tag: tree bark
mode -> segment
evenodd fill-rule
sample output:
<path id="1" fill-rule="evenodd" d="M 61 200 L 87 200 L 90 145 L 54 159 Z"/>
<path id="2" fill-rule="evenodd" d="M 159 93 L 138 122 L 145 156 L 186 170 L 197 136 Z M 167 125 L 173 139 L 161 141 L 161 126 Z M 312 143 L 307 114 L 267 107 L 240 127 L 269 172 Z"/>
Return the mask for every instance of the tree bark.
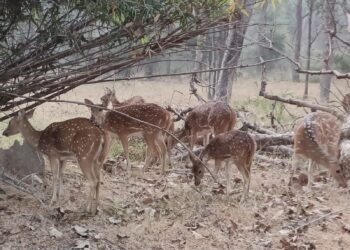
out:
<path id="1" fill-rule="evenodd" d="M 313 9 L 314 2 L 313 0 L 309 0 L 309 7 L 308 26 L 308 32 L 307 45 L 308 43 L 307 50 L 307 64 L 306 66 L 307 70 L 310 70 L 310 63 L 311 53 L 312 41 L 311 43 L 312 27 Z M 308 98 L 308 90 L 309 78 L 309 74 L 306 74 L 305 83 L 304 94 L 303 98 L 306 99 Z"/>
<path id="2" fill-rule="evenodd" d="M 302 37 L 302 21 L 303 23 L 302 14 L 302 1 L 304 0 L 299 0 L 297 1 L 296 14 L 296 35 L 295 44 L 294 55 L 294 59 L 296 62 L 300 62 L 301 41 Z M 300 81 L 300 78 L 299 73 L 294 70 L 293 71 L 293 81 L 298 82 Z"/>
<path id="3" fill-rule="evenodd" d="M 323 65 L 322 70 L 331 70 L 332 56 L 332 32 L 335 31 L 335 24 L 333 16 L 334 14 L 334 9 L 336 0 L 326 0 L 323 5 L 324 19 L 324 31 L 323 54 Z M 320 100 L 323 104 L 329 101 L 330 89 L 332 75 L 328 74 L 326 75 L 321 75 L 320 86 Z"/>
<path id="4" fill-rule="evenodd" d="M 241 53 L 245 35 L 248 25 L 251 16 L 253 12 L 253 0 L 245 0 L 241 5 L 247 6 L 246 11 L 248 12 L 248 16 L 242 13 L 241 14 L 241 19 L 235 22 L 229 26 L 230 28 L 226 40 L 226 47 L 230 49 L 225 50 L 223 58 L 221 63 L 221 67 L 237 66 Z M 227 91 L 232 88 L 229 86 L 232 82 L 233 75 L 235 71 L 232 69 L 225 70 L 221 70 L 219 73 L 218 81 L 216 86 L 215 97 L 216 100 L 220 100 L 225 102 L 229 102 L 230 93 Z"/>

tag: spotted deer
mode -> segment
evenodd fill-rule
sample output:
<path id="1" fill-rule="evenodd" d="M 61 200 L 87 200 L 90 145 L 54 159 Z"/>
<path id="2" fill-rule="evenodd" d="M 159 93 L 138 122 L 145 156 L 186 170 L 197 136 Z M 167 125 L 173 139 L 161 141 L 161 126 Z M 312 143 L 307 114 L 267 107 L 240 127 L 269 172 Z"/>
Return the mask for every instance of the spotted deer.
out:
<path id="1" fill-rule="evenodd" d="M 140 96 L 134 96 L 120 103 L 116 97 L 114 88 L 113 90 L 106 88 L 106 92 L 108 92 L 100 98 L 101 102 L 102 102 L 102 106 L 107 107 L 110 101 L 114 110 L 115 109 L 119 107 L 125 106 L 133 104 L 141 104 L 145 103 L 145 100 Z"/>
<path id="2" fill-rule="evenodd" d="M 300 157 L 311 159 L 308 170 L 308 187 L 310 190 L 312 183 L 312 169 L 314 165 L 312 162 L 327 167 L 329 170 L 332 177 L 338 182 L 341 187 L 347 187 L 345 176 L 338 162 L 339 145 L 340 139 L 342 122 L 338 118 L 331 114 L 323 112 L 314 112 L 305 116 L 303 120 L 296 125 L 294 131 L 294 151 L 292 159 L 292 176 L 293 176 L 297 167 Z"/>
<path id="3" fill-rule="evenodd" d="M 226 188 L 226 194 L 229 195 L 230 183 L 230 177 L 229 162 L 232 162 L 238 169 L 241 174 L 242 174 L 245 186 L 241 201 L 243 201 L 247 198 L 249 191 L 251 175 L 251 168 L 256 148 L 256 143 L 253 137 L 248 134 L 248 133 L 237 130 L 233 130 L 218 135 L 210 141 L 208 145 L 204 148 L 199 157 L 201 161 L 194 159 L 194 157 L 190 156 L 192 163 L 192 171 L 194 175 L 194 181 L 196 186 L 200 184 L 204 175 L 205 167 L 201 162 L 206 163 L 211 159 L 215 159 L 215 168 L 214 173 L 217 175 L 223 161 L 225 162 Z"/>
<path id="4" fill-rule="evenodd" d="M 229 131 L 233 129 L 237 121 L 237 117 L 235 111 L 227 104 L 223 102 L 208 102 L 203 104 L 202 104 L 195 107 L 188 113 L 185 119 L 185 124 L 183 129 L 178 133 L 178 137 L 180 140 L 188 135 L 190 138 L 190 149 L 193 149 L 194 144 L 197 140 L 198 135 L 200 132 L 203 136 L 204 145 L 207 145 L 209 142 L 209 136 L 211 132 L 215 136 L 221 133 Z M 170 143 L 172 148 L 175 144 L 175 140 L 170 140 L 169 145 Z"/>
<path id="5" fill-rule="evenodd" d="M 127 168 L 129 173 L 131 173 L 131 168 L 128 147 L 128 137 L 134 134 L 142 133 L 147 146 L 146 161 L 144 169 L 147 169 L 151 164 L 155 157 L 159 156 L 161 162 L 162 170 L 164 173 L 166 163 L 167 149 L 165 144 L 163 131 L 130 118 L 132 117 L 167 130 L 171 130 L 173 128 L 173 124 L 170 113 L 156 104 L 150 103 L 144 104 L 136 104 L 120 107 L 115 110 L 121 113 L 107 111 L 105 114 L 101 108 L 92 107 L 90 108 L 92 117 L 104 130 L 109 132 L 112 136 L 116 136 L 120 139 L 127 162 Z M 85 99 L 85 103 L 89 105 L 95 105 L 92 101 Z M 119 113 L 128 114 L 129 118 Z M 167 158 L 171 158 L 169 154 Z"/>
<path id="6" fill-rule="evenodd" d="M 28 120 L 33 116 L 34 110 L 27 112 L 19 111 L 17 116 L 13 117 L 9 122 L 8 126 L 3 133 L 4 136 L 11 136 L 19 133 L 37 150 L 48 158 L 52 170 L 53 180 L 53 193 L 50 205 L 52 205 L 59 201 L 62 191 L 63 173 L 66 161 L 70 159 L 76 159 L 82 171 L 89 183 L 90 188 L 88 205 L 87 206 L 87 213 L 96 214 L 99 197 L 100 181 L 100 170 L 107 154 L 107 147 L 105 143 L 105 134 L 98 126 L 88 119 L 84 118 L 76 118 L 60 122 L 56 122 L 51 124 L 41 131 L 35 129 Z"/>

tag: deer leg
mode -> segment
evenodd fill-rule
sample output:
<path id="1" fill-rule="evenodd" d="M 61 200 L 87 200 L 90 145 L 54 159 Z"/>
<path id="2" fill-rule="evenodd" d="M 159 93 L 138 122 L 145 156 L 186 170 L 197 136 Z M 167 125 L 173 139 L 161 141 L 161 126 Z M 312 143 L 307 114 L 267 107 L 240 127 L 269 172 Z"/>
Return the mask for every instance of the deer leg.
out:
<path id="1" fill-rule="evenodd" d="M 60 198 L 63 192 L 62 189 L 63 191 L 63 175 L 64 169 L 66 166 L 66 161 L 64 160 L 60 160 L 59 169 L 59 173 L 58 177 L 59 175 L 58 190 L 58 200 L 60 200 Z"/>
<path id="2" fill-rule="evenodd" d="M 292 180 L 294 175 L 300 159 L 300 157 L 294 152 L 292 156 L 292 171 L 290 176 L 289 185 L 289 187 L 292 183 Z"/>
<path id="3" fill-rule="evenodd" d="M 309 161 L 308 168 L 308 181 L 307 188 L 310 192 L 311 190 L 312 184 L 313 182 L 312 171 L 315 166 L 315 162 L 314 161 L 310 159 Z"/>
<path id="4" fill-rule="evenodd" d="M 166 147 L 162 133 L 158 133 L 155 138 L 155 140 L 157 148 L 158 154 L 160 157 L 162 168 L 162 172 L 164 175 L 166 162 L 167 151 Z"/>
<path id="5" fill-rule="evenodd" d="M 229 162 L 227 159 L 225 162 L 225 167 L 226 183 L 226 193 L 227 197 L 229 196 L 230 184 L 230 175 L 229 166 Z"/>
<path id="6" fill-rule="evenodd" d="M 213 161 L 215 161 L 215 165 L 214 172 L 217 179 L 218 177 L 218 173 L 221 167 L 221 160 L 214 159 L 216 160 Z"/>
<path id="7" fill-rule="evenodd" d="M 79 164 L 82 171 L 88 181 L 89 189 L 88 201 L 86 211 L 91 214 L 96 214 L 97 210 L 97 207 L 95 206 L 96 202 L 94 202 L 94 201 L 96 197 L 97 183 L 98 183 L 94 170 L 94 162 L 89 159 L 78 159 Z"/>
<path id="8" fill-rule="evenodd" d="M 190 149 L 193 150 L 194 145 L 197 139 L 197 131 L 196 133 L 195 131 L 191 133 L 190 145 Z"/>
<path id="9" fill-rule="evenodd" d="M 145 165 L 143 171 L 143 172 L 148 169 L 151 164 L 154 157 L 154 154 L 156 150 L 156 146 L 153 137 L 153 135 L 149 134 L 144 134 L 144 138 L 147 145 L 146 157 L 145 161 Z"/>
<path id="10" fill-rule="evenodd" d="M 244 167 L 238 167 L 238 169 L 241 173 L 243 178 L 244 184 L 244 188 L 242 197 L 240 202 L 243 203 L 247 198 L 249 193 L 250 183 L 250 170 L 251 166 L 252 165 L 243 163 L 240 165 Z"/>
<path id="11" fill-rule="evenodd" d="M 130 176 L 131 172 L 131 165 L 129 156 L 128 145 L 128 137 L 123 135 L 121 136 L 119 136 L 119 138 L 121 141 L 123 149 L 127 162 L 127 170 Z"/>
<path id="12" fill-rule="evenodd" d="M 59 170 L 60 164 L 58 159 L 55 157 L 50 157 L 50 164 L 52 169 L 53 183 L 53 192 L 52 197 L 50 202 L 50 206 L 52 206 L 57 202 L 58 198 L 58 192 Z"/>

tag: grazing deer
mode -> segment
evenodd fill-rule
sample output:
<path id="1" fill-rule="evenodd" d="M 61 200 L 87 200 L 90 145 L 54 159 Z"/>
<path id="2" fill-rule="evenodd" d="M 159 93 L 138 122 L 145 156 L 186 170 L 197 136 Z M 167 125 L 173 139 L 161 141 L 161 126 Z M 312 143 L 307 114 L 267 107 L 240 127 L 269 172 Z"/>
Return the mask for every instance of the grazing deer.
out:
<path id="1" fill-rule="evenodd" d="M 111 111 L 104 113 L 102 108 L 92 107 L 90 108 L 92 117 L 102 128 L 112 134 L 117 136 L 121 141 L 126 158 L 128 172 L 131 173 L 131 168 L 128 147 L 128 137 L 133 134 L 138 133 L 142 133 L 147 146 L 146 161 L 144 169 L 147 169 L 152 162 L 153 158 L 158 154 L 160 158 L 163 172 L 165 171 L 167 149 L 165 144 L 163 131 L 125 116 L 121 114 Z M 170 130 L 173 128 L 173 124 L 170 113 L 156 104 L 150 103 L 144 104 L 136 104 L 120 107 L 115 110 L 137 119 L 162 128 L 166 130 Z M 85 99 L 85 103 L 89 105 L 95 105 L 92 101 Z M 169 154 L 167 158 L 171 158 Z"/>
<path id="2" fill-rule="evenodd" d="M 314 165 L 312 162 L 322 165 L 328 168 L 331 174 L 339 184 L 342 187 L 347 187 L 345 176 L 338 162 L 339 146 L 342 122 L 334 116 L 328 113 L 322 112 L 314 112 L 305 116 L 303 120 L 298 124 L 296 126 L 294 132 L 294 151 L 292 159 L 292 177 L 294 174 L 300 157 L 311 159 L 308 170 L 308 187 L 310 190 L 312 183 L 312 169 Z"/>
<path id="3" fill-rule="evenodd" d="M 96 214 L 99 197 L 100 181 L 100 170 L 107 153 L 107 148 L 105 144 L 105 134 L 98 126 L 88 119 L 84 118 L 76 118 L 60 122 L 56 122 L 51 124 L 42 131 L 38 131 L 34 129 L 28 120 L 33 116 L 34 110 L 32 110 L 27 113 L 23 111 L 19 111 L 17 116 L 12 118 L 2 135 L 9 136 L 21 133 L 25 140 L 27 140 L 31 145 L 48 158 L 52 169 L 53 179 L 53 194 L 50 204 L 52 205 L 58 201 L 62 193 L 62 178 L 66 160 L 71 159 L 76 159 L 83 173 L 88 180 L 90 188 L 87 211 L 92 214 Z"/>
<path id="4" fill-rule="evenodd" d="M 211 159 L 215 159 L 215 174 L 217 175 L 223 161 L 225 162 L 226 176 L 226 193 L 229 194 L 230 179 L 229 162 L 233 162 L 243 176 L 245 186 L 243 195 L 241 201 L 244 201 L 247 197 L 249 191 L 252 161 L 256 150 L 256 142 L 248 133 L 236 130 L 234 130 L 219 134 L 214 138 L 213 138 L 200 154 L 199 158 L 205 163 Z M 190 156 L 193 165 L 192 169 L 194 176 L 195 186 L 199 185 L 204 175 L 205 168 L 201 162 Z"/>
<path id="5" fill-rule="evenodd" d="M 210 132 L 215 136 L 219 134 L 233 129 L 237 121 L 237 117 L 235 111 L 227 104 L 223 102 L 208 102 L 197 106 L 190 111 L 187 115 L 185 119 L 185 124 L 183 129 L 179 134 L 179 140 L 187 136 L 190 136 L 190 149 L 193 149 L 194 144 L 197 140 L 198 132 L 203 134 L 204 145 L 207 145 L 209 142 L 209 138 Z M 174 146 L 175 142 L 172 140 L 170 143 L 172 148 Z"/>
<path id="6" fill-rule="evenodd" d="M 120 102 L 118 101 L 115 95 L 115 90 L 112 91 L 111 89 L 107 88 L 106 87 L 106 91 L 107 93 L 100 98 L 102 103 L 102 106 L 107 107 L 110 101 L 114 110 L 115 109 L 119 107 L 125 106 L 133 104 L 141 104 L 145 103 L 145 100 L 140 96 L 134 96 L 129 99 L 125 100 L 126 101 Z"/>

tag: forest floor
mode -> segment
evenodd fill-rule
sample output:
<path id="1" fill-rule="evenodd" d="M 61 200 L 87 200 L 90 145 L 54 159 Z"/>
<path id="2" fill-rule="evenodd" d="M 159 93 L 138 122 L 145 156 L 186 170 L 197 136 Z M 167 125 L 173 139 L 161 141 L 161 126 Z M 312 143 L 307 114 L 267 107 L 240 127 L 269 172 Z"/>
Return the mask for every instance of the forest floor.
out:
<path id="1" fill-rule="evenodd" d="M 139 172 L 139 162 L 134 162 L 134 176 L 129 177 L 123 167 L 124 162 L 121 156 L 116 162 L 116 170 L 114 174 L 102 170 L 102 181 L 99 210 L 95 217 L 90 217 L 81 212 L 85 205 L 87 194 L 87 183 L 79 168 L 73 164 L 67 167 L 64 174 L 64 187 L 63 196 L 59 207 L 48 207 L 52 189 L 50 185 L 45 189 L 35 181 L 32 187 L 35 197 L 0 182 L 0 249 L 170 249 L 350 249 L 350 208 L 349 189 L 338 188 L 323 169 L 315 170 L 315 183 L 310 192 L 300 185 L 287 186 L 290 172 L 290 159 L 284 159 L 285 164 L 269 164 L 255 161 L 253 165 L 249 197 L 245 203 L 239 204 L 242 192 L 242 179 L 236 168 L 233 169 L 232 182 L 232 193 L 227 197 L 224 186 L 225 181 L 223 170 L 218 181 L 224 185 L 215 183 L 208 173 L 199 187 L 195 188 L 188 167 L 185 163 L 176 162 L 173 169 L 162 175 L 158 166 L 154 166 L 142 176 Z M 196 99 L 187 97 L 188 85 L 184 83 L 174 83 L 171 89 L 159 81 L 151 85 L 145 81 L 136 82 L 132 88 L 121 85 L 116 86 L 117 92 L 122 100 L 134 95 L 142 95 L 147 101 L 182 106 L 196 105 Z M 83 107 L 74 107 L 63 104 L 46 104 L 38 108 L 34 121 L 39 127 L 44 127 L 50 122 L 79 115 L 88 116 L 88 110 Z M 99 86 L 86 86 L 78 88 L 61 99 L 82 100 L 89 97 L 96 102 L 104 90 Z M 243 105 L 257 99 L 258 85 L 253 81 L 244 83 L 244 91 L 240 94 L 234 93 L 234 105 Z M 268 87 L 268 91 L 283 95 L 302 96 L 302 85 L 285 82 L 275 86 Z M 258 102 L 258 106 L 247 106 L 249 111 L 263 117 L 262 110 L 271 106 Z M 342 82 L 338 86 L 344 92 L 348 86 Z M 52 178 L 49 171 L 46 177 L 51 184 Z M 303 110 L 299 109 L 294 116 L 302 114 Z M 315 95 L 318 87 L 312 85 Z"/>

